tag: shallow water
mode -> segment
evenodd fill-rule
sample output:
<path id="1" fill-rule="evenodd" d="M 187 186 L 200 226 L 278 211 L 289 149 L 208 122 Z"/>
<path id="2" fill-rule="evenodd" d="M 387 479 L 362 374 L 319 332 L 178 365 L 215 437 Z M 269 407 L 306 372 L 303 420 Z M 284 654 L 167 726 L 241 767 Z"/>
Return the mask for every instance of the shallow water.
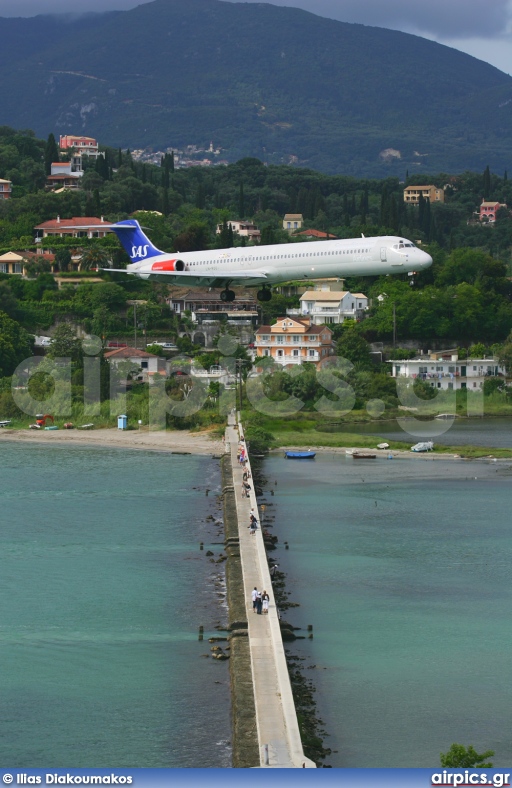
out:
<path id="1" fill-rule="evenodd" d="M 212 575 L 219 572 L 199 550 L 199 542 L 222 541 L 206 518 L 210 512 L 220 514 L 213 496 L 220 484 L 218 463 L 208 458 L 122 450 L 28 446 L 2 443 L 0 458 L 0 645 L 2 713 L 0 717 L 0 764 L 16 767 L 101 767 L 226 766 L 230 764 L 229 682 L 226 664 L 200 658 L 210 647 L 196 640 L 199 623 L 210 629 L 225 614 L 213 588 Z M 206 486 L 212 490 L 208 499 L 203 492 Z"/>
<path id="2" fill-rule="evenodd" d="M 437 419 L 419 422 L 411 419 L 404 419 L 402 428 L 395 420 L 377 423 L 347 425 L 339 430 L 356 434 L 381 436 L 388 440 L 407 441 L 411 438 L 411 443 L 415 443 L 419 440 L 433 440 L 439 444 L 456 446 L 471 445 L 499 448 L 512 448 L 512 418 L 459 419 L 446 421 Z"/>
<path id="3" fill-rule="evenodd" d="M 268 512 L 276 516 L 275 529 L 281 544 L 287 539 L 291 549 L 274 554 L 288 576 L 287 588 L 300 607 L 287 612 L 287 618 L 299 626 L 314 625 L 314 640 L 292 643 L 291 650 L 306 657 L 304 673 L 315 681 L 317 706 L 330 734 L 325 743 L 337 751 L 325 762 L 343 767 L 423 767 L 439 765 L 439 753 L 457 742 L 496 750 L 495 766 L 504 766 L 512 760 L 510 682 L 512 663 L 512 582 L 511 464 L 436 460 L 426 458 L 356 462 L 350 457 L 318 454 L 314 462 L 287 461 L 276 455 L 265 461 L 264 470 L 275 497 L 264 496 L 273 506 Z"/>

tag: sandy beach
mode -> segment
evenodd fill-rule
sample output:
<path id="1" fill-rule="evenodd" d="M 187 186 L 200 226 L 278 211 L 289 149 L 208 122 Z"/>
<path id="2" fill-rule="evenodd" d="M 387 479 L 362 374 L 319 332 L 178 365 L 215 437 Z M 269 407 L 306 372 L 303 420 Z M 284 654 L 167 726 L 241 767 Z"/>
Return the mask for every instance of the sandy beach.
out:
<path id="1" fill-rule="evenodd" d="M 210 437 L 210 433 L 194 433 L 187 431 L 140 431 L 132 430 L 125 431 L 114 429 L 83 430 L 33 431 L 28 429 L 18 430 L 0 429 L 0 442 L 9 441 L 63 445 L 75 445 L 148 450 L 206 455 L 219 454 L 224 454 L 224 443 L 222 439 Z"/>

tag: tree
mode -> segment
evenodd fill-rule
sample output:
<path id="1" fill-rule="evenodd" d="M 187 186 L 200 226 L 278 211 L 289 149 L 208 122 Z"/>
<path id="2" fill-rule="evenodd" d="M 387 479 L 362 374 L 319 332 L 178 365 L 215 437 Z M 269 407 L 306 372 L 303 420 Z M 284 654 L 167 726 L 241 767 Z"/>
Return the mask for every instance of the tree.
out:
<path id="1" fill-rule="evenodd" d="M 47 352 L 47 356 L 51 358 L 70 358 L 75 361 L 79 359 L 82 353 L 80 340 L 76 337 L 74 329 L 68 323 L 63 323 L 56 328 L 53 334 L 51 344 Z"/>
<path id="2" fill-rule="evenodd" d="M 108 267 L 110 261 L 107 253 L 101 246 L 94 245 L 83 250 L 80 260 L 80 270 L 87 270 L 96 269 Z"/>
<path id="3" fill-rule="evenodd" d="M 240 181 L 239 190 L 238 210 L 239 214 L 239 219 L 244 219 L 245 213 L 245 207 L 244 186 L 243 181 Z"/>
<path id="4" fill-rule="evenodd" d="M 440 754 L 440 758 L 441 766 L 445 768 L 492 768 L 493 764 L 490 762 L 486 762 L 488 758 L 494 756 L 495 752 L 490 750 L 479 755 L 471 745 L 467 748 L 460 744 L 454 743 L 448 752 Z"/>
<path id="5" fill-rule="evenodd" d="M 45 173 L 48 177 L 51 173 L 51 164 L 59 161 L 59 150 L 53 133 L 50 133 L 47 140 L 44 153 Z"/>
<path id="6" fill-rule="evenodd" d="M 488 164 L 483 175 L 483 193 L 484 199 L 489 199 L 491 191 L 491 176 L 489 166 Z"/>
<path id="7" fill-rule="evenodd" d="M 2 312 L 0 312 L 0 378 L 11 376 L 17 365 L 26 359 L 32 356 L 33 350 L 33 341 L 29 334 L 15 321 Z"/>
<path id="8" fill-rule="evenodd" d="M 347 359 L 351 362 L 361 367 L 372 368 L 373 364 L 370 353 L 370 348 L 368 344 L 360 334 L 357 328 L 351 326 L 344 330 L 337 344 L 336 349 L 337 355 Z"/>
<path id="9" fill-rule="evenodd" d="M 56 251 L 55 256 L 55 265 L 58 271 L 64 272 L 69 270 L 69 266 L 71 262 L 71 254 L 68 248 L 61 248 Z"/>
<path id="10" fill-rule="evenodd" d="M 18 302 L 8 283 L 4 281 L 0 281 L 0 313 L 4 313 L 14 318 L 16 317 L 18 306 Z"/>
<path id="11" fill-rule="evenodd" d="M 512 376 L 512 341 L 507 341 L 502 347 L 499 356 L 499 361 L 500 365 L 504 366 L 506 370 L 508 376 Z"/>

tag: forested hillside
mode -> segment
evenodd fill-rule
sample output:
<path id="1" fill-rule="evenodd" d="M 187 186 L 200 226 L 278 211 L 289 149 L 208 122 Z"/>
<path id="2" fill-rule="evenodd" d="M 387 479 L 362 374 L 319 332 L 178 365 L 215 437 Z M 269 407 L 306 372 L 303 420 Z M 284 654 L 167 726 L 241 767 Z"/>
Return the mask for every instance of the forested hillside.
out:
<path id="1" fill-rule="evenodd" d="M 262 230 L 262 243 L 301 243 L 302 237 L 292 237 L 281 229 L 284 212 L 302 212 L 307 226 L 343 237 L 399 233 L 423 244 L 433 255 L 434 265 L 411 282 L 409 277 L 364 278 L 346 283 L 355 291 L 362 290 L 374 299 L 371 316 L 357 328 L 369 340 L 389 341 L 392 335 L 392 303 L 396 306 L 398 337 L 423 343 L 453 341 L 465 344 L 478 339 L 492 344 L 504 340 L 512 328 L 512 284 L 509 278 L 512 241 L 512 218 L 509 210 L 501 209 L 495 226 L 482 225 L 474 216 L 483 196 L 512 206 L 512 183 L 505 172 L 499 176 L 488 170 L 456 176 L 427 176 L 439 186 L 445 185 L 445 204 L 404 205 L 403 186 L 397 179 L 367 180 L 328 175 L 288 166 L 266 166 L 253 157 L 225 167 L 174 171 L 172 156 L 165 157 L 161 167 L 134 162 L 129 152 L 105 149 L 105 157 L 89 163 L 78 190 L 58 193 L 44 191 L 44 159 L 51 142 L 39 141 L 33 134 L 4 127 L 0 129 L 0 176 L 14 181 L 14 198 L 0 203 L 0 252 L 35 250 L 33 226 L 57 216 L 104 216 L 111 220 L 125 219 L 135 211 L 145 211 L 141 218 L 155 244 L 166 251 L 192 251 L 229 245 L 233 238 L 227 226 L 232 219 L 253 219 Z M 75 292 L 73 288 L 57 291 L 46 263 L 35 261 L 30 271 L 34 279 L 23 282 L 12 276 L 3 276 L 0 307 L 32 331 L 50 326 L 57 315 L 71 315 L 102 332 L 122 330 L 127 322 L 116 317 L 123 299 L 120 289 L 96 291 L 85 283 Z M 110 259 L 117 268 L 128 262 L 116 239 L 112 235 L 98 242 L 80 239 L 92 268 Z M 171 331 L 170 315 L 163 315 L 161 304 L 162 286 L 151 286 L 138 280 L 122 281 L 117 282 L 126 294 L 141 291 L 158 307 L 149 314 L 149 326 Z M 41 245 L 57 253 L 57 267 L 66 272 L 70 257 L 63 254 L 76 246 L 76 239 L 45 239 Z M 264 320 L 272 320 L 297 303 L 276 295 L 265 308 Z M 216 226 L 226 221 L 226 232 L 216 235 Z M 410 176 L 409 182 L 422 182 L 428 177 Z M 245 239 L 235 238 L 236 245 Z"/>
<path id="2" fill-rule="evenodd" d="M 0 33 L 6 47 L 0 68 L 0 99 L 3 121 L 19 128 L 34 128 L 40 135 L 82 132 L 99 138 L 105 144 L 132 148 L 194 145 L 207 146 L 212 139 L 229 161 L 252 155 L 270 163 L 296 163 L 324 171 L 362 176 L 405 175 L 406 169 L 434 172 L 506 167 L 511 158 L 512 79 L 493 67 L 460 52 L 409 34 L 324 19 L 298 9 L 261 4 L 221 2 L 217 0 L 156 0 L 129 11 L 75 18 L 0 19 Z"/>

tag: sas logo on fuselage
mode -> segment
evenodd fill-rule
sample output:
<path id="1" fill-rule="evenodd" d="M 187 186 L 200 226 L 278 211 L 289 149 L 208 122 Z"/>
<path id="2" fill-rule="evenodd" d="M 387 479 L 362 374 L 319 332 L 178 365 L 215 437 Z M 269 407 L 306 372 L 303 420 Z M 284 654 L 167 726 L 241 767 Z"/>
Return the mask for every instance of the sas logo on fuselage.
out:
<path id="1" fill-rule="evenodd" d="M 131 257 L 132 258 L 140 257 L 144 258 L 147 256 L 148 250 L 148 245 L 142 245 L 140 246 L 132 246 Z"/>

